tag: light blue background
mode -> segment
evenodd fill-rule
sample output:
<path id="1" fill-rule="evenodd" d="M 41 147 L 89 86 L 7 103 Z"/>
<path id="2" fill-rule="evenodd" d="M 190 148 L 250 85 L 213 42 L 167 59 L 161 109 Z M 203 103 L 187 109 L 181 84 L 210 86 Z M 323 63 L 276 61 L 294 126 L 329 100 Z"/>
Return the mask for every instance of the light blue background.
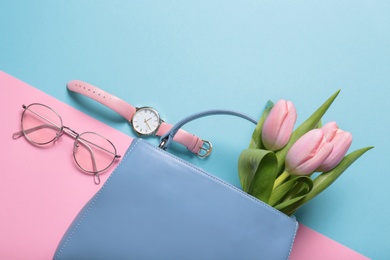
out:
<path id="1" fill-rule="evenodd" d="M 132 136 L 131 128 L 118 115 L 97 103 L 67 92 L 65 85 L 69 80 L 78 79 L 92 83 L 118 96 L 136 106 L 150 105 L 158 109 L 166 121 L 173 123 L 192 113 L 211 108 L 229 108 L 242 111 L 258 119 L 267 100 L 289 99 L 294 102 L 299 114 L 298 123 L 302 122 L 325 100 L 339 88 L 342 92 L 324 118 L 324 122 L 336 120 L 340 127 L 353 133 L 354 139 L 351 150 L 372 145 L 376 146 L 348 169 L 332 186 L 297 212 L 297 220 L 317 231 L 373 259 L 389 259 L 390 205 L 388 154 L 389 141 L 390 53 L 390 1 L 382 1 L 7 1 L 1 0 L 0 5 L 0 69 Z M 219 116 L 198 120 L 185 128 L 214 143 L 214 153 L 206 160 L 198 160 L 176 146 L 173 152 L 238 186 L 237 156 L 248 144 L 254 126 L 240 119 Z M 7 98 L 2 90 L 0 98 Z"/>

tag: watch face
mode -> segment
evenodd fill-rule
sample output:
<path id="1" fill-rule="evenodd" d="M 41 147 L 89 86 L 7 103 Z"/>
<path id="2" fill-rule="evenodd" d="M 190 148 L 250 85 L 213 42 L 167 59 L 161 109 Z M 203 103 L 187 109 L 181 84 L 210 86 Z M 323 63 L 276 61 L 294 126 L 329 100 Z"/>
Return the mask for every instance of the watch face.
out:
<path id="1" fill-rule="evenodd" d="M 132 125 L 134 130 L 138 133 L 142 135 L 150 135 L 155 133 L 158 128 L 160 124 L 160 117 L 157 111 L 152 108 L 148 107 L 142 107 L 137 110 L 134 115 L 132 121 Z"/>

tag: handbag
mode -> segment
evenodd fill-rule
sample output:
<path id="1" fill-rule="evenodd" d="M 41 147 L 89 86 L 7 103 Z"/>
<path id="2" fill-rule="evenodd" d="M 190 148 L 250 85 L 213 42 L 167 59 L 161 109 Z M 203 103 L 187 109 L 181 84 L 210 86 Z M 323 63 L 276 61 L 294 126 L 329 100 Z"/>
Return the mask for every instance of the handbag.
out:
<path id="1" fill-rule="evenodd" d="M 134 139 L 120 163 L 103 186 L 78 214 L 58 245 L 54 259 L 288 259 L 298 227 L 297 221 L 237 188 L 219 179 L 199 168 L 165 151 L 169 147 L 176 132 L 186 123 L 204 116 L 223 114 L 238 116 L 256 123 L 256 121 L 240 113 L 228 110 L 210 110 L 187 117 L 173 126 L 171 130 L 161 137 L 161 144 L 157 147 L 141 139 Z"/>

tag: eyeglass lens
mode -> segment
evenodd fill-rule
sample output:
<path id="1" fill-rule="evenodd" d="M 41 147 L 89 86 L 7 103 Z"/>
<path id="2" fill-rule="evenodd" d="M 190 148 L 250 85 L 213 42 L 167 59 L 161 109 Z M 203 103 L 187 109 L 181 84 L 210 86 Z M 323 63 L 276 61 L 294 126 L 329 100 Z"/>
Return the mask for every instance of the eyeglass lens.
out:
<path id="1" fill-rule="evenodd" d="M 43 105 L 37 104 L 32 104 L 26 108 L 23 114 L 22 119 L 22 129 L 26 137 L 33 143 L 41 145 L 49 143 L 57 139 L 61 131 L 62 126 L 62 122 L 61 118 L 58 114 L 48 107 Z"/>
<path id="2" fill-rule="evenodd" d="M 103 171 L 111 165 L 115 159 L 116 152 L 115 148 L 111 142 L 105 138 L 95 133 L 89 132 L 85 132 L 87 133 L 80 134 L 75 142 L 74 157 L 79 167 L 85 171 L 93 173 L 96 172 Z"/>

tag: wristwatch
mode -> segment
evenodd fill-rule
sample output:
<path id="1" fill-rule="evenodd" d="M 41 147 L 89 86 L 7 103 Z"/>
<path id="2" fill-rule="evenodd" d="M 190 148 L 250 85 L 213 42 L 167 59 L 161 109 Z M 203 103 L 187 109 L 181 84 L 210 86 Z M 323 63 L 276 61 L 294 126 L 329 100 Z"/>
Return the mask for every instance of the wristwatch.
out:
<path id="1" fill-rule="evenodd" d="M 122 116 L 131 124 L 134 131 L 140 136 L 146 136 L 153 135 L 162 136 L 172 128 L 172 125 L 165 122 L 154 108 L 146 106 L 140 107 L 135 107 L 123 100 L 102 90 L 97 87 L 85 82 L 78 80 L 74 80 L 67 83 L 67 88 L 71 91 L 84 95 L 102 104 L 113 110 Z M 206 157 L 211 153 L 212 149 L 211 143 L 185 131 L 185 130 L 180 129 L 175 136 L 173 140 L 185 146 L 188 150 L 202 158 Z"/>
<path id="2" fill-rule="evenodd" d="M 135 132 L 136 132 L 140 135 L 150 135 L 155 134 L 162 123 L 163 121 L 160 117 L 158 112 L 154 109 L 150 107 L 142 107 L 137 109 L 132 118 L 131 123 Z"/>

